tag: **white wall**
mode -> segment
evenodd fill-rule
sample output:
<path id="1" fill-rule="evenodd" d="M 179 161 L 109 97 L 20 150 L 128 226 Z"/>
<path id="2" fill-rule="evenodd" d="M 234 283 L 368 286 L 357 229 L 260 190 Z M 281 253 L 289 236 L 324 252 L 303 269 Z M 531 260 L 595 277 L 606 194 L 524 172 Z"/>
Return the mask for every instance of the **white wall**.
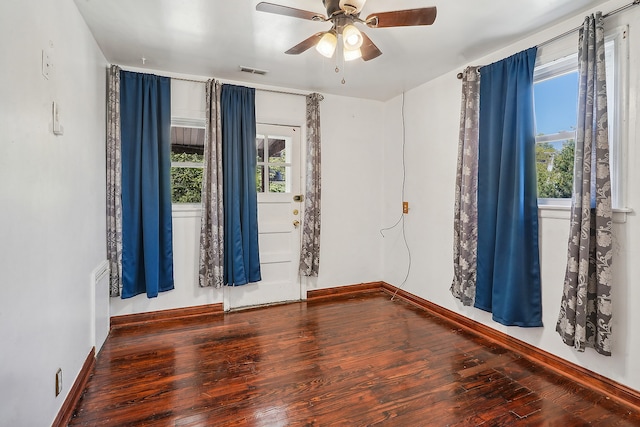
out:
<path id="1" fill-rule="evenodd" d="M 306 282 L 309 289 L 323 288 L 379 280 L 382 276 L 382 241 L 378 231 L 380 227 L 380 205 L 382 201 L 383 155 L 383 132 L 384 104 L 380 102 L 335 96 L 326 96 L 321 105 L 322 166 L 322 208 L 321 267 L 319 277 Z M 126 300 L 111 298 L 111 316 L 223 302 L 222 289 L 199 288 L 197 275 L 200 211 L 174 206 L 173 230 L 175 290 L 161 293 L 157 298 L 149 299 L 143 294 Z M 305 97 L 257 90 L 256 95 L 256 119 L 260 123 L 300 126 L 303 131 L 303 144 L 306 145 L 306 106 Z M 204 84 L 173 79 L 172 84 L 172 115 L 184 118 L 200 118 L 205 116 Z M 230 83 L 242 85 L 242 81 Z"/>
<path id="2" fill-rule="evenodd" d="M 462 306 L 449 292 L 452 276 L 453 212 L 461 86 L 455 75 L 462 69 L 456 69 L 407 93 L 405 97 L 407 181 L 405 199 L 409 201 L 412 209 L 406 219 L 407 233 L 413 264 L 405 289 L 410 292 L 633 388 L 640 389 L 640 370 L 636 369 L 640 356 L 640 335 L 633 333 L 633 326 L 640 324 L 640 312 L 637 308 L 640 294 L 635 278 L 640 277 L 640 265 L 637 261 L 640 247 L 640 222 L 636 214 L 627 215 L 626 223 L 615 223 L 616 249 L 614 264 L 614 344 L 612 357 L 604 357 L 589 349 L 582 354 L 563 344 L 555 330 L 563 284 L 569 223 L 567 214 L 541 210 L 540 231 L 544 328 L 529 328 L 505 327 L 491 320 L 491 314 L 474 308 Z M 640 86 L 640 7 L 606 19 L 607 28 L 629 24 L 630 71 L 629 76 L 629 110 L 627 160 L 627 206 L 636 209 L 640 206 L 640 151 L 635 147 L 640 130 L 638 90 Z M 395 221 L 400 211 L 402 123 L 400 114 L 402 99 L 398 97 L 386 103 L 387 143 L 385 147 L 385 224 Z M 384 240 L 384 280 L 392 284 L 400 284 L 406 272 L 406 253 L 403 248 L 399 230 L 395 230 Z M 580 15 L 542 33 L 470 63 L 479 65 L 491 63 L 581 25 L 584 15 Z M 603 5 L 598 9 L 607 12 L 629 2 L 615 1 Z"/>
<path id="3" fill-rule="evenodd" d="M 91 272 L 106 258 L 105 241 L 105 94 L 106 62 L 72 0 L 5 0 L 0 3 L 0 51 L 3 59 L 0 70 L 0 263 L 2 296 L 0 302 L 0 426 L 40 426 L 51 425 L 92 347 L 92 321 Z M 48 81 L 41 74 L 41 51 L 51 44 L 53 70 Z M 51 131 L 53 100 L 59 103 L 64 136 L 54 136 Z M 63 369 L 63 393 L 55 398 L 54 379 L 58 367 Z"/>
<path id="4" fill-rule="evenodd" d="M 383 201 L 382 187 L 385 163 L 383 154 L 384 142 L 384 104 L 374 101 L 327 95 L 321 105 L 322 159 L 322 191 L 320 272 L 316 282 L 312 280 L 308 289 L 333 287 L 380 280 L 382 276 L 382 238 L 380 234 L 381 212 L 380 207 Z"/>

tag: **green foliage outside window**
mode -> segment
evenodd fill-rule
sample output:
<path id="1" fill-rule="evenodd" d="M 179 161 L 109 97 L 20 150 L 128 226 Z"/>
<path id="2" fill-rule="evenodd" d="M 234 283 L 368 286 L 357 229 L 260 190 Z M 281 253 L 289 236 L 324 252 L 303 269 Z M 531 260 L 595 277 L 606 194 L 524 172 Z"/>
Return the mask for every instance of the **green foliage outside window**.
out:
<path id="1" fill-rule="evenodd" d="M 264 166 L 263 166 L 258 165 L 256 169 L 256 186 L 257 192 L 264 192 L 263 183 L 263 172 Z"/>
<path id="2" fill-rule="evenodd" d="M 564 143 L 561 149 L 555 149 L 551 143 L 540 143 L 536 144 L 536 166 L 537 172 L 538 194 L 539 198 L 572 198 L 575 143 L 572 139 Z"/>
<path id="3" fill-rule="evenodd" d="M 286 171 L 285 166 L 269 166 L 270 180 L 269 185 L 271 193 L 282 193 L 286 191 L 285 175 Z"/>
<path id="4" fill-rule="evenodd" d="M 171 169 L 172 195 L 172 203 L 201 203 L 201 197 L 203 174 L 203 167 L 179 167 L 173 166 Z M 171 153 L 171 161 L 176 163 L 185 162 L 202 164 L 204 159 L 202 154 L 188 153 Z"/>

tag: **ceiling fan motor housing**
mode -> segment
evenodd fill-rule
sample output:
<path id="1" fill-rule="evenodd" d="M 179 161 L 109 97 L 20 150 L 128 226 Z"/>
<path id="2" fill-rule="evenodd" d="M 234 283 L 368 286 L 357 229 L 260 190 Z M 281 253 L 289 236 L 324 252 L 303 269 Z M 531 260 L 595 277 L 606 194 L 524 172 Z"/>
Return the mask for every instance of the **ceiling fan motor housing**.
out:
<path id="1" fill-rule="evenodd" d="M 340 6 L 340 0 L 323 0 L 323 3 L 327 11 L 327 15 L 330 19 L 334 14 L 340 13 L 344 13 L 343 12 Z"/>

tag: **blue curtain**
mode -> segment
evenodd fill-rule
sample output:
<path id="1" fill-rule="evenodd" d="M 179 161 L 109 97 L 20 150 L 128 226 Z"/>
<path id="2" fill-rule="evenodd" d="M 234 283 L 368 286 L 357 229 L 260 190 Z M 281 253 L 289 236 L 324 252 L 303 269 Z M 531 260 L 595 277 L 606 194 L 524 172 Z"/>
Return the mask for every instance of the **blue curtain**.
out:
<path id="1" fill-rule="evenodd" d="M 258 241 L 256 174 L 257 161 L 256 142 L 255 89 L 223 84 L 221 94 L 223 177 L 224 228 L 224 283 L 228 285 L 242 285 L 261 280 Z"/>
<path id="2" fill-rule="evenodd" d="M 542 326 L 542 315 L 539 258 L 537 192 L 535 161 L 535 135 L 533 101 L 533 73 L 537 48 L 534 47 L 493 64 L 481 67 L 480 91 L 478 183 L 478 228 L 477 277 L 475 307 L 492 312 L 494 320 L 505 325 L 532 327 Z"/>
<path id="3" fill-rule="evenodd" d="M 145 292 L 149 298 L 157 296 L 159 292 L 174 289 L 173 268 L 171 199 L 170 186 L 170 127 L 171 123 L 170 94 L 170 79 L 166 77 L 121 71 L 121 131 L 122 197 L 122 279 L 123 285 L 122 298 L 128 298 Z"/>

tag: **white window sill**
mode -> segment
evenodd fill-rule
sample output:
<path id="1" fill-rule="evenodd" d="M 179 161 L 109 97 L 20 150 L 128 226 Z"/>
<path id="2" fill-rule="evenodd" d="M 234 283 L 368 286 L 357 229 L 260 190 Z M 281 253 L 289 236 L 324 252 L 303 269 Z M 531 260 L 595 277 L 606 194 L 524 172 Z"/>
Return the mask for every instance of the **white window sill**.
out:
<path id="1" fill-rule="evenodd" d="M 546 218 L 563 219 L 570 220 L 571 207 L 566 205 L 560 205 L 542 204 L 538 206 L 539 218 Z M 627 215 L 635 212 L 630 208 L 613 208 L 613 223 L 626 223 Z"/>

